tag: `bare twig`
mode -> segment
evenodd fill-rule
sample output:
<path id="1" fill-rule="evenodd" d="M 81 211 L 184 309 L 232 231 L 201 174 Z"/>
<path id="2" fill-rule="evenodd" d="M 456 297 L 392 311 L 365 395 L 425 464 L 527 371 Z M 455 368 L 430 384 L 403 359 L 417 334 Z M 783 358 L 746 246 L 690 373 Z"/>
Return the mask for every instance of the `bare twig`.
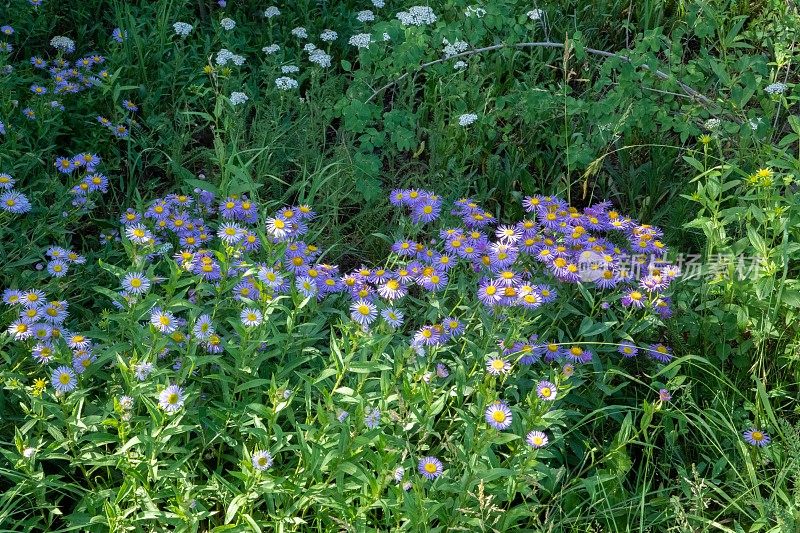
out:
<path id="1" fill-rule="evenodd" d="M 529 48 L 556 48 L 561 49 L 565 47 L 564 43 L 547 41 L 543 42 L 531 42 L 511 44 L 500 44 L 474 49 L 422 64 L 411 72 L 407 72 L 373 92 L 366 102 L 371 101 L 380 93 L 408 77 L 410 73 L 416 73 L 434 65 L 462 57 L 470 56 L 485 52 L 508 48 L 524 49 Z M 662 71 L 657 69 L 653 69 L 646 64 L 642 64 L 640 67 L 651 72 L 661 80 L 673 80 L 685 94 L 708 108 L 714 104 L 712 100 L 690 86 Z M 632 64 L 632 60 L 628 56 L 606 51 L 590 48 L 583 48 L 587 53 L 608 58 L 615 58 Z"/>

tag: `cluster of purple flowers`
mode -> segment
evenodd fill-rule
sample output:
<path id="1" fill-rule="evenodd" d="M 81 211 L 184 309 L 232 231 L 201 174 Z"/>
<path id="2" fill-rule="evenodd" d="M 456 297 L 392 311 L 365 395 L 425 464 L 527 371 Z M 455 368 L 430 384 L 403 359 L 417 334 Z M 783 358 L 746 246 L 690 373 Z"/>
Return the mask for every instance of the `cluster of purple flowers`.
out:
<path id="1" fill-rule="evenodd" d="M 31 211 L 31 204 L 27 197 L 14 189 L 16 181 L 10 174 L 4 173 L 0 173 L 0 210 L 13 214 L 23 214 Z"/>
<path id="2" fill-rule="evenodd" d="M 102 116 L 97 116 L 96 118 L 97 122 L 111 131 L 116 138 L 121 139 L 125 139 L 129 138 L 130 134 L 130 130 L 129 126 L 123 123 L 115 124 L 107 118 Z M 129 119 L 128 122 L 132 122 Z"/>
<path id="3" fill-rule="evenodd" d="M 400 206 L 404 206 L 410 208 L 410 214 L 411 218 L 414 223 L 424 224 L 432 222 L 439 218 L 441 214 L 442 202 L 441 197 L 432 192 L 419 189 L 410 189 L 408 190 L 396 190 L 391 192 L 390 200 L 393 205 Z"/>
<path id="4" fill-rule="evenodd" d="M 101 67 L 96 73 L 94 69 L 106 62 L 106 58 L 98 53 L 90 56 L 83 57 L 71 62 L 61 57 L 49 61 L 39 56 L 30 57 L 30 64 L 36 69 L 49 72 L 49 79 L 48 83 L 35 84 L 31 86 L 31 92 L 35 95 L 44 95 L 49 93 L 58 94 L 75 94 L 100 85 L 102 80 L 110 77 L 109 72 Z"/>
<path id="5" fill-rule="evenodd" d="M 99 124 L 110 130 L 115 137 L 119 139 L 127 139 L 130 135 L 130 127 L 136 124 L 135 120 L 130 116 L 125 118 L 122 122 L 115 124 L 109 119 L 103 116 L 97 116 L 96 119 Z M 138 111 L 139 107 L 133 102 L 129 100 L 123 100 L 122 107 L 126 112 L 134 113 Z"/>
<path id="6" fill-rule="evenodd" d="M 74 251 L 57 246 L 52 246 L 47 249 L 46 254 L 49 260 L 46 267 L 47 272 L 52 276 L 58 278 L 64 277 L 67 273 L 71 265 L 78 264 L 84 264 L 87 259 Z"/>
<path id="7" fill-rule="evenodd" d="M 52 383 L 56 391 L 64 393 L 73 390 L 78 385 L 76 376 L 83 373 L 95 359 L 92 353 L 92 341 L 82 334 L 70 332 L 65 329 L 64 323 L 68 317 L 68 302 L 59 300 L 48 301 L 44 292 L 38 289 L 25 290 L 7 289 L 2 294 L 3 303 L 19 310 L 18 318 L 10 324 L 7 330 L 10 336 L 16 341 L 23 342 L 27 344 L 35 361 L 42 365 L 63 363 L 52 373 Z"/>
<path id="8" fill-rule="evenodd" d="M 77 184 L 72 187 L 71 192 L 73 196 L 72 205 L 78 207 L 91 207 L 89 204 L 89 195 L 92 193 L 106 193 L 108 190 L 108 178 L 103 174 L 96 171 L 101 162 L 101 158 L 97 155 L 89 152 L 84 152 L 69 157 L 63 156 L 57 157 L 54 163 L 55 168 L 61 173 L 67 175 L 82 175 L 81 179 Z"/>

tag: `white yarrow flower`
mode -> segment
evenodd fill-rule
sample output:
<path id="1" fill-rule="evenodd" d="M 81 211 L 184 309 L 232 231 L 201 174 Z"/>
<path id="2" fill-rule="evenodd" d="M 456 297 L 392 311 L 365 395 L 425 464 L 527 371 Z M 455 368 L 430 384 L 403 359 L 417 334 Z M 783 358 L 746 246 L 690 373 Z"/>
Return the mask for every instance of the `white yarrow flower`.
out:
<path id="1" fill-rule="evenodd" d="M 320 39 L 325 42 L 331 42 L 337 39 L 339 34 L 335 31 L 329 29 L 325 29 L 320 35 Z"/>
<path id="2" fill-rule="evenodd" d="M 443 51 L 445 58 L 449 58 L 458 54 L 466 51 L 469 47 L 468 43 L 463 41 L 457 40 L 451 43 L 447 38 L 443 38 L 443 44 L 444 46 Z"/>
<path id="3" fill-rule="evenodd" d="M 372 39 L 371 35 L 366 33 L 360 33 L 362 34 L 357 34 L 350 37 L 349 41 L 348 41 L 350 45 L 355 46 L 359 48 L 364 48 L 368 49 Z"/>
<path id="4" fill-rule="evenodd" d="M 437 19 L 432 9 L 427 6 L 413 6 L 407 11 L 397 13 L 396 16 L 404 26 L 421 26 L 433 24 Z"/>
<path id="5" fill-rule="evenodd" d="M 459 117 L 459 126 L 465 127 L 470 125 L 477 121 L 478 117 L 476 114 L 469 113 L 471 114 L 464 114 Z"/>
<path id="6" fill-rule="evenodd" d="M 769 85 L 764 89 L 766 93 L 771 95 L 782 94 L 786 91 L 787 85 L 783 83 L 777 82 Z"/>
<path id="7" fill-rule="evenodd" d="M 375 20 L 374 13 L 370 10 L 363 10 L 358 13 L 356 18 L 360 22 L 370 22 Z"/>
<path id="8" fill-rule="evenodd" d="M 192 30 L 193 26 L 187 23 L 181 22 L 176 22 L 173 26 L 176 35 L 183 37 L 187 37 Z"/>
<path id="9" fill-rule="evenodd" d="M 281 67 L 281 69 L 282 73 L 286 74 L 295 73 L 299 72 L 300 68 L 294 65 L 286 65 Z"/>
<path id="10" fill-rule="evenodd" d="M 73 40 L 67 37 L 63 36 L 56 36 L 51 39 L 50 44 L 58 50 L 66 53 L 70 53 L 74 52 L 75 48 L 75 44 Z"/>
<path id="11" fill-rule="evenodd" d="M 535 10 L 528 11 L 526 15 L 531 20 L 536 21 L 541 20 L 544 14 L 544 12 L 540 9 L 533 9 Z"/>
<path id="12" fill-rule="evenodd" d="M 283 76 L 275 80 L 276 87 L 281 90 L 287 91 L 292 89 L 296 89 L 299 86 L 297 81 L 289 77 Z"/>
<path id="13" fill-rule="evenodd" d="M 229 31 L 235 28 L 236 24 L 236 22 L 232 19 L 228 18 L 224 18 L 220 21 L 220 25 L 226 30 Z"/>
<path id="14" fill-rule="evenodd" d="M 269 6 L 264 12 L 264 17 L 269 18 L 267 19 L 272 18 L 280 15 L 280 11 L 277 6 Z"/>
<path id="15" fill-rule="evenodd" d="M 715 118 L 711 118 L 707 120 L 706 120 L 704 124 L 704 127 L 709 130 L 713 130 L 717 128 L 721 125 L 721 123 L 720 119 Z"/>
<path id="16" fill-rule="evenodd" d="M 314 49 L 309 55 L 309 60 L 323 68 L 327 68 L 331 66 L 332 57 L 322 50 L 320 49 Z"/>
<path id="17" fill-rule="evenodd" d="M 230 101 L 232 105 L 236 106 L 244 103 L 248 100 L 248 96 L 242 92 L 232 92 L 230 96 Z"/>
<path id="18" fill-rule="evenodd" d="M 271 55 L 279 51 L 281 47 L 277 44 L 272 44 L 262 48 L 262 52 L 267 53 L 265 54 Z"/>
<path id="19" fill-rule="evenodd" d="M 291 34 L 299 38 L 304 39 L 308 38 L 307 30 L 303 27 L 297 27 L 291 30 Z"/>

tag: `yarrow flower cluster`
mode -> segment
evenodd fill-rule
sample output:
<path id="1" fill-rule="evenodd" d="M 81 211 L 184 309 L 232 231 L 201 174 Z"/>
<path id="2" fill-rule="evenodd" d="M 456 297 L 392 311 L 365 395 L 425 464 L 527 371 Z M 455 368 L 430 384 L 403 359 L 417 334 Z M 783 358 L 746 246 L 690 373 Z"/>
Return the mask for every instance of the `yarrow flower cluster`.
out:
<path id="1" fill-rule="evenodd" d="M 233 30 L 236 26 L 236 22 L 232 19 L 228 18 L 223 18 L 220 22 L 220 26 L 227 31 Z"/>
<path id="2" fill-rule="evenodd" d="M 366 33 L 362 33 L 351 36 L 348 42 L 351 45 L 360 48 L 368 49 L 370 44 L 372 43 L 372 38 L 370 34 Z"/>
<path id="3" fill-rule="evenodd" d="M 71 39 L 67 37 L 63 36 L 56 36 L 51 39 L 50 44 L 52 47 L 61 52 L 69 54 L 75 52 L 75 42 Z"/>
<path id="4" fill-rule="evenodd" d="M 237 55 L 230 51 L 226 49 L 222 49 L 217 53 L 215 61 L 217 65 L 223 66 L 228 64 L 230 62 L 238 66 L 243 65 L 246 59 L 244 56 Z"/>
<path id="5" fill-rule="evenodd" d="M 332 63 L 332 56 L 331 56 L 321 49 L 315 48 L 310 51 L 308 59 L 312 62 L 323 68 L 329 68 Z"/>
<path id="6" fill-rule="evenodd" d="M 459 118 L 459 126 L 465 127 L 470 125 L 477 121 L 478 117 L 477 114 L 462 114 Z"/>
<path id="7" fill-rule="evenodd" d="M 295 79 L 285 76 L 276 78 L 275 83 L 276 87 L 281 90 L 286 91 L 298 88 L 299 84 Z"/>
<path id="8" fill-rule="evenodd" d="M 173 24 L 173 28 L 176 35 L 183 37 L 187 37 L 193 29 L 193 26 L 187 23 L 181 22 L 177 22 Z"/>
<path id="9" fill-rule="evenodd" d="M 357 21 L 362 22 L 371 22 L 375 20 L 375 14 L 370 10 L 363 10 L 358 12 L 356 17 Z"/>
<path id="10" fill-rule="evenodd" d="M 338 37 L 338 33 L 335 31 L 329 29 L 325 29 L 320 35 L 320 39 L 325 42 L 330 42 L 335 41 Z"/>
<path id="11" fill-rule="evenodd" d="M 447 38 L 443 38 L 443 44 L 444 46 L 443 51 L 445 58 L 449 58 L 458 54 L 464 52 L 469 48 L 469 44 L 464 41 L 457 40 L 451 43 Z"/>
<path id="12" fill-rule="evenodd" d="M 248 99 L 248 97 L 245 93 L 241 92 L 232 92 L 229 99 L 232 105 L 235 106 L 245 103 Z"/>
<path id="13" fill-rule="evenodd" d="M 436 22 L 437 18 L 432 9 L 427 6 L 413 6 L 406 11 L 398 12 L 395 17 L 400 20 L 400 21 L 403 26 L 421 26 L 430 25 Z"/>
<path id="14" fill-rule="evenodd" d="M 786 84 L 780 82 L 776 82 L 769 85 L 765 87 L 764 91 L 768 94 L 772 95 L 776 95 L 783 94 L 787 88 Z"/>
<path id="15" fill-rule="evenodd" d="M 264 11 L 263 16 L 268 19 L 270 19 L 279 16 L 281 13 L 278 7 L 276 6 L 270 6 Z"/>

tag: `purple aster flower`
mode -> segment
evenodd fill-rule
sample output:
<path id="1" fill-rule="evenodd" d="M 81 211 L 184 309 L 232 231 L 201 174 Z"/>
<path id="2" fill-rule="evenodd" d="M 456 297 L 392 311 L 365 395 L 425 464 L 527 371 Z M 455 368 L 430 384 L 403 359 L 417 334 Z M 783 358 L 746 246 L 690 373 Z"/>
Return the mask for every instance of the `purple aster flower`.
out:
<path id="1" fill-rule="evenodd" d="M 526 441 L 529 445 L 535 449 L 546 447 L 549 442 L 547 435 L 543 432 L 534 430 L 528 433 L 526 437 Z"/>
<path id="2" fill-rule="evenodd" d="M 444 329 L 444 333 L 448 338 L 454 338 L 460 336 L 464 332 L 465 328 L 464 324 L 460 322 L 457 318 L 451 316 L 447 316 L 442 321 L 442 325 Z"/>
<path id="3" fill-rule="evenodd" d="M 177 385 L 173 384 L 165 388 L 159 395 L 159 406 L 167 413 L 172 414 L 180 410 L 184 405 L 185 398 L 183 389 Z"/>
<path id="4" fill-rule="evenodd" d="M 402 326 L 404 317 L 402 312 L 394 308 L 390 307 L 385 309 L 381 312 L 381 316 L 388 325 L 396 329 Z"/>
<path id="5" fill-rule="evenodd" d="M 513 419 L 511 411 L 507 404 L 501 401 L 497 401 L 488 406 L 485 412 L 485 418 L 487 423 L 494 428 L 500 430 L 504 430 L 510 427 Z"/>
<path id="6" fill-rule="evenodd" d="M 557 394 L 557 389 L 556 385 L 546 380 L 543 380 L 537 383 L 536 391 L 539 398 L 546 401 L 555 401 Z"/>
<path id="7" fill-rule="evenodd" d="M 667 402 L 671 400 L 672 396 L 669 390 L 665 388 L 661 388 L 659 391 L 659 400 L 662 402 Z"/>
<path id="8" fill-rule="evenodd" d="M 663 363 L 667 363 L 671 360 L 672 356 L 672 350 L 668 347 L 661 343 L 653 344 L 649 345 L 648 355 L 654 359 L 658 361 Z"/>
<path id="9" fill-rule="evenodd" d="M 510 372 L 511 366 L 510 362 L 503 358 L 498 356 L 492 356 L 487 359 L 486 364 L 486 369 L 489 374 L 497 376 L 497 375 L 506 374 Z"/>
<path id="10" fill-rule="evenodd" d="M 167 334 L 174 332 L 177 328 L 177 321 L 175 317 L 171 312 L 163 310 L 159 308 L 155 308 L 151 311 L 150 322 L 156 329 L 162 333 Z"/>
<path id="11" fill-rule="evenodd" d="M 53 372 L 51 377 L 51 381 L 55 390 L 61 393 L 65 393 L 73 391 L 77 386 L 77 378 L 72 368 L 63 365 L 56 368 Z"/>
<path id="12" fill-rule="evenodd" d="M 433 269 L 433 271 L 426 275 L 421 276 L 417 282 L 425 289 L 433 292 L 441 290 L 445 288 L 449 280 L 446 273 Z"/>
<path id="13" fill-rule="evenodd" d="M 68 270 L 68 264 L 64 261 L 60 259 L 55 259 L 47 263 L 47 270 L 50 275 L 54 277 L 59 278 L 63 277 L 67 274 Z"/>
<path id="14" fill-rule="evenodd" d="M 630 358 L 635 357 L 638 353 L 638 349 L 635 344 L 627 341 L 623 341 L 618 346 L 617 350 L 623 357 Z"/>
<path id="15" fill-rule="evenodd" d="M 633 289 L 626 294 L 621 300 L 621 304 L 625 307 L 643 308 L 647 300 L 646 299 L 644 294 L 640 290 Z"/>
<path id="16" fill-rule="evenodd" d="M 385 299 L 390 301 L 390 302 L 401 298 L 407 294 L 407 289 L 402 282 L 396 279 L 391 278 L 386 280 L 378 286 L 377 291 L 380 296 Z"/>
<path id="17" fill-rule="evenodd" d="M 351 314 L 351 318 L 365 329 L 368 328 L 377 317 L 377 309 L 374 303 L 361 299 L 350 305 Z"/>
<path id="18" fill-rule="evenodd" d="M 126 236 L 133 242 L 137 244 L 144 244 L 153 243 L 154 239 L 152 233 L 142 223 L 139 223 L 128 226 L 126 229 Z"/>
<path id="19" fill-rule="evenodd" d="M 502 299 L 502 291 L 497 280 L 483 279 L 480 283 L 478 289 L 478 299 L 485 305 L 491 307 L 500 303 Z"/>
<path id="20" fill-rule="evenodd" d="M 43 343 L 37 343 L 32 350 L 32 356 L 38 363 L 42 364 L 46 364 L 50 363 L 53 359 L 55 355 L 53 348 L 49 344 Z"/>
<path id="21" fill-rule="evenodd" d="M 767 432 L 756 428 L 752 428 L 743 432 L 743 437 L 746 442 L 752 446 L 758 447 L 762 447 L 766 446 L 771 442 L 771 438 Z"/>
<path id="22" fill-rule="evenodd" d="M 438 344 L 440 339 L 441 334 L 437 328 L 431 325 L 425 325 L 415 334 L 413 343 L 420 346 L 428 346 Z"/>
<path id="23" fill-rule="evenodd" d="M 127 31 L 124 31 L 119 28 L 114 28 L 111 34 L 112 39 L 118 43 L 123 43 L 124 41 L 127 37 Z"/>
<path id="24" fill-rule="evenodd" d="M 11 190 L 16 182 L 16 181 L 10 174 L 4 173 L 0 173 L 0 189 L 5 190 Z"/>
<path id="25" fill-rule="evenodd" d="M 252 464 L 253 468 L 257 470 L 262 472 L 267 470 L 271 467 L 273 463 L 273 459 L 270 453 L 264 449 L 260 451 L 256 451 L 252 456 Z"/>
<path id="26" fill-rule="evenodd" d="M 412 222 L 417 223 L 429 223 L 435 220 L 440 216 L 441 210 L 441 200 L 437 197 L 430 197 L 425 200 L 417 204 L 412 208 L 411 217 Z"/>
<path id="27" fill-rule="evenodd" d="M 22 194 L 12 190 L 4 193 L 0 197 L 0 209 L 13 214 L 22 214 L 31 211 L 31 205 L 27 197 Z"/>
<path id="28" fill-rule="evenodd" d="M 421 458 L 418 464 L 418 469 L 419 473 L 428 479 L 432 480 L 440 476 L 443 471 L 443 464 L 439 459 L 433 456 Z"/>
<path id="29" fill-rule="evenodd" d="M 380 423 L 380 419 L 381 413 L 380 409 L 376 408 L 371 408 L 367 407 L 365 411 L 364 423 L 366 427 L 370 429 L 374 429 L 378 427 Z"/>

